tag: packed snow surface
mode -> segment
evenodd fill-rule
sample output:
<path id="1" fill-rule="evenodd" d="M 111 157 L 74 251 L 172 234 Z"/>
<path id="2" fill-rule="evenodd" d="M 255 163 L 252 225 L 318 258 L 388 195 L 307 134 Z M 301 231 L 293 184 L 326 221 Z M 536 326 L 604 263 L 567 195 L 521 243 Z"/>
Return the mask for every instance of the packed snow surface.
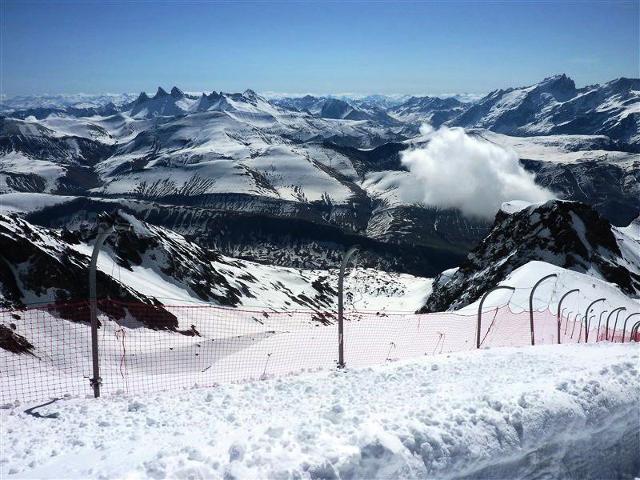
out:
<path id="1" fill-rule="evenodd" d="M 441 478 L 632 478 L 640 472 L 639 441 L 640 378 L 638 370 L 640 348 L 635 344 L 600 344 L 507 348 L 443 355 L 361 369 L 353 369 L 148 396 L 99 399 L 69 398 L 35 410 L 46 419 L 23 413 L 31 404 L 1 409 L 0 478 Z"/>

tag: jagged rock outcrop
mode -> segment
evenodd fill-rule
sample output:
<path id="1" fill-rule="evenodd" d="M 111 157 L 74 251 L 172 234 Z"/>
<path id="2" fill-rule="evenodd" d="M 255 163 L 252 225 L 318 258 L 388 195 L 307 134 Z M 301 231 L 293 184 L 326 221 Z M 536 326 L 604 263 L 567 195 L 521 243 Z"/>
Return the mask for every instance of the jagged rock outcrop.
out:
<path id="1" fill-rule="evenodd" d="M 538 260 L 582 273 L 587 273 L 617 285 L 627 295 L 638 295 L 640 291 L 640 243 L 624 234 L 624 230 L 613 227 L 591 207 L 580 203 L 554 200 L 540 205 L 533 205 L 510 212 L 508 207 L 498 213 L 492 229 L 480 244 L 470 252 L 465 261 L 454 271 L 444 272 L 435 279 L 433 290 L 421 312 L 427 312 L 457 309 L 475 301 L 487 290 L 506 278 L 515 269 L 531 261 Z"/>

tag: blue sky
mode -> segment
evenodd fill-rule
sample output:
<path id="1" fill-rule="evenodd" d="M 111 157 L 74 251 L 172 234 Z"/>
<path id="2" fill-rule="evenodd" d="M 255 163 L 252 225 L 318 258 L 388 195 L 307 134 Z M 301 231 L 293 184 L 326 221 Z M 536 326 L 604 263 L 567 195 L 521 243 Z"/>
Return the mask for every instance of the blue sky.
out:
<path id="1" fill-rule="evenodd" d="M 581 86 L 639 74 L 640 0 L 617 2 L 556 2 L 552 1 L 468 2 L 427 1 L 423 2 L 339 2 L 87 1 L 26 1 L 0 0 L 2 16 L 2 65 L 0 90 L 5 94 L 129 92 L 152 91 L 159 85 L 191 91 L 211 90 L 240 91 L 250 87 L 258 91 L 334 93 L 413 93 L 486 92 L 497 88 L 530 84 L 554 73 L 567 73 Z"/>

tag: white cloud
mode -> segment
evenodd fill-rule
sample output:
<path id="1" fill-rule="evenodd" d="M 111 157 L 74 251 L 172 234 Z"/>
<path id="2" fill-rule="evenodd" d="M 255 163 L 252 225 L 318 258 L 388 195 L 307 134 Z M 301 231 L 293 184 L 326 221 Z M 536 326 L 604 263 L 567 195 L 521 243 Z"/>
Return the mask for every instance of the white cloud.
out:
<path id="1" fill-rule="evenodd" d="M 411 184 L 415 190 L 412 194 L 417 200 L 431 206 L 459 209 L 465 216 L 486 219 L 492 219 L 503 202 L 517 200 L 532 202 L 542 202 L 555 197 L 551 192 L 535 184 L 534 176 L 526 171 L 520 164 L 516 153 L 484 140 L 472 137 L 461 128 L 452 128 L 442 127 L 435 131 L 430 125 L 422 125 L 420 132 L 430 140 L 425 146 L 408 150 L 402 153 L 401 161 L 419 181 Z"/>

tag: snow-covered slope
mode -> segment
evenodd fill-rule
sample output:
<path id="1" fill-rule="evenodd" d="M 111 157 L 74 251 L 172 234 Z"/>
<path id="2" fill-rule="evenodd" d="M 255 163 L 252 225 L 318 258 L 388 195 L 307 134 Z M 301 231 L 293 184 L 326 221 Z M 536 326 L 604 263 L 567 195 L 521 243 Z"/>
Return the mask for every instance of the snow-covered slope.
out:
<path id="1" fill-rule="evenodd" d="M 59 133 L 43 125 L 37 121 L 26 121 L 0 117 L 0 193 L 19 192 L 34 192 L 61 193 L 82 191 L 96 185 L 97 181 L 92 166 L 111 152 L 110 146 L 87 138 Z"/>
<path id="2" fill-rule="evenodd" d="M 72 318 L 80 322 L 87 322 L 89 318 L 87 304 L 88 294 L 88 270 L 89 258 L 76 250 L 78 239 L 68 231 L 52 231 L 32 225 L 14 215 L 0 215 L 0 279 L 1 307 L 6 308 L 23 308 L 27 304 L 50 303 L 57 305 L 58 315 L 63 318 Z M 164 329 L 175 330 L 178 324 L 175 316 L 164 310 L 156 300 L 141 293 L 134 288 L 100 271 L 96 277 L 101 286 L 101 298 L 141 304 L 149 307 L 153 314 L 145 317 L 139 317 L 125 307 L 110 308 L 108 313 L 112 318 L 123 319 L 129 314 L 151 329 Z M 84 302 L 80 305 L 73 305 L 74 302 Z"/>
<path id="3" fill-rule="evenodd" d="M 221 305 L 233 307 L 248 306 L 275 310 L 302 309 L 332 314 L 336 308 L 337 270 L 304 270 L 263 265 L 228 257 L 203 248 L 170 230 L 141 222 L 131 215 L 121 213 L 118 222 L 131 225 L 131 230 L 109 238 L 98 260 L 100 298 L 113 298 L 125 302 L 139 302 L 161 306 L 184 302 Z M 0 217 L 0 281 L 3 307 L 18 307 L 34 303 L 55 303 L 63 306 L 66 302 L 85 301 L 88 295 L 88 263 L 96 231 L 58 231 L 35 226 L 14 215 L 4 216 Z M 410 310 L 420 305 L 430 288 L 430 280 L 409 275 L 388 273 L 377 270 L 358 268 L 347 278 L 348 304 L 359 309 L 380 311 L 389 310 Z"/>
<path id="4" fill-rule="evenodd" d="M 536 182 L 554 192 L 561 198 L 586 203 L 592 206 L 614 224 L 621 226 L 626 225 L 640 213 L 640 154 L 618 151 L 609 137 L 588 135 L 553 135 L 529 137 L 513 137 L 485 130 L 474 129 L 471 134 L 516 152 L 525 168 L 536 175 Z"/>
<path id="5" fill-rule="evenodd" d="M 319 145 L 297 145 L 276 134 L 269 134 L 231 116 L 217 112 L 205 112 L 176 119 L 139 134 L 134 139 L 119 146 L 112 156 L 95 167 L 102 180 L 102 186 L 92 190 L 97 193 L 135 196 L 145 198 L 159 198 L 171 196 L 188 197 L 218 193 L 242 193 L 300 202 L 324 201 L 343 204 L 355 194 L 341 180 L 343 175 L 347 181 L 355 179 L 355 171 L 344 157 Z"/>
<path id="6" fill-rule="evenodd" d="M 637 345 L 601 344 L 511 348 L 443 355 L 375 367 L 328 373 L 156 395 L 105 399 L 69 399 L 36 409 L 34 413 L 50 418 L 36 418 L 22 411 L 31 405 L 9 405 L 0 411 L 4 446 L 0 459 L 0 475 L 4 478 L 302 478 L 437 478 L 441 479 L 504 478 L 605 479 L 634 477 L 640 469 L 638 407 L 640 396 Z"/>
<path id="7" fill-rule="evenodd" d="M 485 239 L 473 250 L 458 269 L 445 272 L 436 278 L 432 292 L 423 308 L 424 311 L 437 311 L 460 308 L 476 300 L 490 288 L 505 280 L 511 272 L 532 261 L 539 261 L 596 278 L 613 284 L 625 295 L 637 297 L 640 292 L 640 243 L 611 225 L 587 205 L 572 202 L 551 201 L 541 205 L 505 205 L 496 217 L 493 227 Z M 535 282 L 537 273 L 533 270 L 520 282 L 512 286 L 529 290 Z M 570 287 L 574 280 L 564 279 L 566 288 Z M 576 283 L 589 283 L 582 278 Z"/>
<path id="8" fill-rule="evenodd" d="M 17 192 L 11 193 L 0 194 L 0 214 L 19 213 L 33 213 L 48 207 L 65 203 L 74 199 L 77 197 L 42 193 L 30 192 Z"/>

